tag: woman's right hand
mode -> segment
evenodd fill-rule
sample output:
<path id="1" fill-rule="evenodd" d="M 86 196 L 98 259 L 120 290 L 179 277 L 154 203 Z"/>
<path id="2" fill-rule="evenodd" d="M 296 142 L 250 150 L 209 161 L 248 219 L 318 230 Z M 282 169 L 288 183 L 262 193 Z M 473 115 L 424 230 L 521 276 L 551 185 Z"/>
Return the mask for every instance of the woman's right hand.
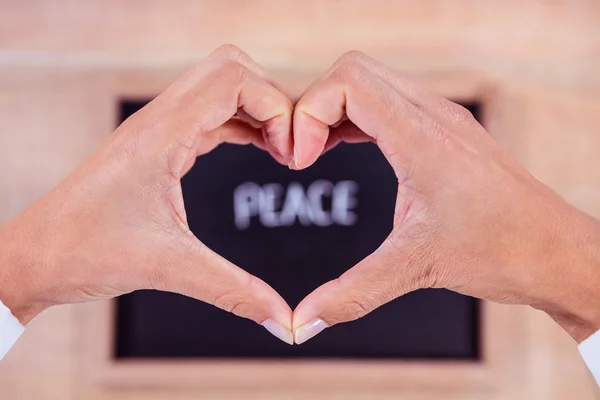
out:
<path id="1" fill-rule="evenodd" d="M 325 75 L 304 94 L 295 107 L 293 123 L 295 167 L 301 169 L 310 166 L 321 154 L 341 141 L 353 142 L 372 141 L 377 144 L 393 168 L 398 180 L 398 191 L 393 230 L 378 250 L 338 278 L 323 285 L 307 296 L 295 310 L 293 320 L 296 343 L 302 343 L 329 326 L 359 318 L 385 303 L 418 288 L 445 288 L 468 295 L 497 302 L 530 305 L 546 311 L 579 342 L 600 328 L 600 231 L 598 223 L 567 204 L 553 192 L 534 178 L 502 149 L 466 109 L 420 88 L 390 68 L 358 52 L 351 52 L 340 58 Z"/>

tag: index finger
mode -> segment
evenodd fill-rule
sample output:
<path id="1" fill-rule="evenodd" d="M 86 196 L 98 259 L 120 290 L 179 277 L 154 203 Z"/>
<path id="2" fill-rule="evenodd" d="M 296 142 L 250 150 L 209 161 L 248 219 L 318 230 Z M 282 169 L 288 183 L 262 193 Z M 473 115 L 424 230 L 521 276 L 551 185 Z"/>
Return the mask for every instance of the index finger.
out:
<path id="1" fill-rule="evenodd" d="M 285 165 L 289 164 L 292 150 L 291 121 L 293 107 L 291 100 L 267 82 L 239 63 L 230 61 L 209 73 L 186 91 L 172 95 L 166 92 L 165 98 L 157 98 L 156 108 L 161 107 L 168 117 L 160 124 L 169 125 L 161 129 L 164 140 L 153 145 L 161 149 L 167 148 L 170 167 L 174 176 L 182 177 L 186 166 L 192 164 L 200 150 L 211 137 L 207 133 L 215 131 L 231 120 L 239 108 L 243 109 L 249 116 L 263 124 L 259 131 L 263 137 L 262 142 L 277 161 Z M 155 121 L 161 117 L 154 116 L 149 122 Z"/>
<path id="2" fill-rule="evenodd" d="M 324 149 L 330 133 L 330 127 L 340 121 L 346 115 L 351 122 L 376 142 L 396 172 L 401 168 L 404 168 L 419 144 L 415 134 L 417 125 L 422 118 L 422 111 L 418 109 L 382 80 L 359 63 L 350 61 L 333 67 L 324 78 L 308 90 L 296 105 L 293 118 L 294 152 L 294 162 L 297 169 L 306 168 L 315 162 Z"/>
<path id="3" fill-rule="evenodd" d="M 232 53 L 229 46 L 212 54 L 200 64 L 183 75 L 161 94 L 136 114 L 123 123 L 137 125 L 128 131 L 135 132 L 135 147 L 143 147 L 145 154 L 166 153 L 172 175 L 182 178 L 184 170 L 191 165 L 200 149 L 206 147 L 204 142 L 209 139 L 206 134 L 217 130 L 233 118 L 240 108 L 248 116 L 259 124 L 259 129 L 262 139 L 253 140 L 252 143 L 261 143 L 279 163 L 288 165 L 292 155 L 292 145 L 291 122 L 293 106 L 291 99 L 268 80 L 265 71 L 259 67 L 244 53 L 239 49 Z"/>

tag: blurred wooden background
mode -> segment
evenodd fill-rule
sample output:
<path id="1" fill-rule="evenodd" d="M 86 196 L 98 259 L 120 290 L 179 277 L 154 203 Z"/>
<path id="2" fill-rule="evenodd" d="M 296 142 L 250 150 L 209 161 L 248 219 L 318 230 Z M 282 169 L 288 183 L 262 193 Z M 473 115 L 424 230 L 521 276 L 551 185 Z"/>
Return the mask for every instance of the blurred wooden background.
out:
<path id="1" fill-rule="evenodd" d="M 346 50 L 359 49 L 381 60 L 445 95 L 456 98 L 477 92 L 483 100 L 488 131 L 537 177 L 578 207 L 600 218 L 600 0 L 524 0 L 326 1 L 238 1 L 0 0 L 0 224 L 47 192 L 92 152 L 112 131 L 117 121 L 117 99 L 123 95 L 154 96 L 179 74 L 225 42 L 236 44 L 299 92 Z M 376 399 L 380 398 L 439 399 L 596 399 L 599 394 L 573 343 L 546 315 L 524 307 L 510 307 L 514 325 L 503 328 L 518 338 L 516 345 L 505 349 L 507 357 L 519 356 L 521 366 L 503 379 L 501 388 L 492 392 L 403 389 L 384 387 L 369 391 L 296 387 L 293 392 L 267 386 L 246 390 L 232 386 L 209 390 L 188 388 L 155 390 L 130 388 L 112 389 L 89 381 L 84 375 L 80 355 L 84 350 L 81 325 L 92 309 L 84 305 L 53 308 L 32 322 L 15 348 L 0 365 L 0 399 L 253 399 Z"/>

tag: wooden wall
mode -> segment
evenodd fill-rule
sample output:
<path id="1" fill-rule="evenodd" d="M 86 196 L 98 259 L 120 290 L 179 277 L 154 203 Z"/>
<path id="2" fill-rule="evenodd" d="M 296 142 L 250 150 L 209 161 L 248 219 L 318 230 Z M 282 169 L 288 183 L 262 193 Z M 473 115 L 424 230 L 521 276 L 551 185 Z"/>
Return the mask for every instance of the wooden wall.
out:
<path id="1" fill-rule="evenodd" d="M 116 98 L 123 95 L 155 95 L 178 75 L 220 44 L 233 42 L 299 91 L 328 67 L 344 51 L 356 48 L 384 61 L 447 96 L 459 97 L 477 92 L 484 101 L 488 131 L 538 178 L 545 182 L 576 206 L 600 218 L 600 2 L 595 0 L 422 0 L 271 1 L 47 0 L 0 0 L 0 223 L 42 196 L 83 160 L 112 131 L 117 120 Z M 53 308 L 31 322 L 21 340 L 0 365 L 0 399 L 99 399 L 122 400 L 145 399 L 388 399 L 396 398 L 421 399 L 596 399 L 599 394 L 571 339 L 545 315 L 524 307 L 509 307 L 515 325 L 504 328 L 518 339 L 506 352 L 521 357 L 520 367 L 502 381 L 501 389 L 482 393 L 476 387 L 463 391 L 381 387 L 370 391 L 295 387 L 293 391 L 266 386 L 246 390 L 225 387 L 213 389 L 177 388 L 154 390 L 132 387 L 115 389 L 87 380 L 80 355 L 89 344 L 82 335 L 82 323 L 94 309 L 82 305 Z"/>

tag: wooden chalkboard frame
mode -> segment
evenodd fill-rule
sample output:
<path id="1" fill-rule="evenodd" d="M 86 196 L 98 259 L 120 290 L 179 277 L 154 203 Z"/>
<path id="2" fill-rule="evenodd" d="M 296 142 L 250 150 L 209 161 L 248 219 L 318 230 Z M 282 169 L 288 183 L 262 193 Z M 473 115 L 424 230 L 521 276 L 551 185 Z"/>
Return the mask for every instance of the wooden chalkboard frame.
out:
<path id="1" fill-rule="evenodd" d="M 79 309 L 80 373 L 93 384 L 117 388 L 198 388 L 210 390 L 226 387 L 230 389 L 270 389 L 283 388 L 292 391 L 311 389 L 330 389 L 354 387 L 358 390 L 384 390 L 409 391 L 416 390 L 434 394 L 439 390 L 465 393 L 465 398 L 472 398 L 474 392 L 485 397 L 500 393 L 504 382 L 512 380 L 524 369 L 520 335 L 526 323 L 522 308 L 481 302 L 481 361 L 409 361 L 259 360 L 197 360 L 191 359 L 131 360 L 114 358 L 114 332 L 116 300 L 84 304 Z M 469 71 L 450 72 L 440 74 L 418 74 L 412 77 L 431 90 L 458 101 L 469 103 L 476 102 L 481 105 L 481 120 L 486 127 L 499 116 L 490 111 L 487 104 L 493 104 L 498 91 L 494 78 Z M 118 88 L 107 94 L 114 103 L 113 114 L 106 117 L 118 121 L 118 99 L 148 99 L 161 91 L 182 71 L 146 70 L 140 75 L 127 70 L 117 75 L 110 87 Z M 276 74 L 293 89 L 301 90 L 316 77 L 318 73 L 292 73 L 288 71 L 280 71 Z M 507 142 L 492 129 L 490 133 L 506 146 Z"/>

